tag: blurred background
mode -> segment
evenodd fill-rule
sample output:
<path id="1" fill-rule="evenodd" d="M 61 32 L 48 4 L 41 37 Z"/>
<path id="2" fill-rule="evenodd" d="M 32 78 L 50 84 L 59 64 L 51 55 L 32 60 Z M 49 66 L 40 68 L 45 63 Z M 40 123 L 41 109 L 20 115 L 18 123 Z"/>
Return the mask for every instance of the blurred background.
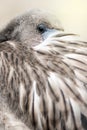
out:
<path id="1" fill-rule="evenodd" d="M 9 20 L 18 15 L 32 8 L 37 8 L 49 10 L 55 14 L 62 24 L 65 30 L 69 32 L 73 32 L 80 35 L 82 39 L 87 41 L 87 0 L 0 0 L 0 28 L 1 28 L 7 23 L 8 23 Z"/>

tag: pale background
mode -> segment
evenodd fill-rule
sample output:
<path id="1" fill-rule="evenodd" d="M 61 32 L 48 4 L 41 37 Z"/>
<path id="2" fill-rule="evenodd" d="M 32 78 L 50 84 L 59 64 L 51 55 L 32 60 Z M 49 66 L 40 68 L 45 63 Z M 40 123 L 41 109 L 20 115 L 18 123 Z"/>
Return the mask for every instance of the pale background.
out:
<path id="1" fill-rule="evenodd" d="M 0 27 L 1 29 L 4 25 L 5 24 L 11 19 L 15 16 L 30 9 L 31 8 L 42 8 L 47 10 L 51 10 L 58 18 L 61 22 L 66 31 L 73 32 L 79 34 L 80 34 L 80 35 L 82 39 L 87 41 L 87 0 L 0 0 Z"/>

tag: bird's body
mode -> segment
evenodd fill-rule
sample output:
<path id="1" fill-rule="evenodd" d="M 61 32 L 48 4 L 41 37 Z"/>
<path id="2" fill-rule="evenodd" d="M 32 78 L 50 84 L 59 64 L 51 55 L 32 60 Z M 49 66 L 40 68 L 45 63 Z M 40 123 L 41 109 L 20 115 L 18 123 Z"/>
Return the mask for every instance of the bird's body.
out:
<path id="1" fill-rule="evenodd" d="M 8 105 L 12 113 L 28 126 L 30 130 L 86 130 L 87 128 L 87 71 L 87 42 L 82 42 L 76 39 L 74 34 L 69 34 L 59 31 L 57 31 L 50 35 L 50 36 L 40 43 L 29 47 L 22 43 L 14 40 L 10 40 L 6 41 L 0 43 L 0 92 L 3 98 Z"/>

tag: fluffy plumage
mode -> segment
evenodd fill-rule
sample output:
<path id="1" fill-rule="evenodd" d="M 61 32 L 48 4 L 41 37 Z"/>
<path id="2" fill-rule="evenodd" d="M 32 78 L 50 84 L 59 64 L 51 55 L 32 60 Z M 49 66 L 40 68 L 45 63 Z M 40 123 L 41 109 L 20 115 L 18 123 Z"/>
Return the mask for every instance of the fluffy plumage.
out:
<path id="1" fill-rule="evenodd" d="M 37 45 L 28 47 L 20 42 L 8 41 L 0 43 L 0 85 L 1 93 L 4 97 L 4 99 L 7 103 L 10 109 L 14 114 L 16 116 L 23 122 L 32 130 L 86 130 L 87 128 L 87 71 L 87 43 L 78 40 L 74 34 L 67 34 L 63 32 L 59 31 L 53 33 L 41 43 Z"/>

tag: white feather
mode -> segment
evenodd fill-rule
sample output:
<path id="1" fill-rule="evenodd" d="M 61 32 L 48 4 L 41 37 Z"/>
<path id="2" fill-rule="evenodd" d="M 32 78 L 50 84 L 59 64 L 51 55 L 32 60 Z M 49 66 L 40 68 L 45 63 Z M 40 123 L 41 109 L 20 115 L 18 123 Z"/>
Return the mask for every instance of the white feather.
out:
<path id="1" fill-rule="evenodd" d="M 65 57 L 70 58 L 76 59 L 77 60 L 78 59 L 80 61 L 87 62 L 87 56 L 79 54 L 71 53 L 67 54 L 65 54 Z"/>
<path id="2" fill-rule="evenodd" d="M 19 97 L 20 95 L 19 99 L 20 107 L 22 111 L 24 110 L 23 106 L 24 102 L 24 98 L 26 95 L 26 91 L 23 83 L 20 83 L 19 92 Z"/>
<path id="3" fill-rule="evenodd" d="M 8 81 L 9 83 L 13 75 L 14 70 L 13 66 L 10 66 L 10 70 L 8 78 Z"/>
<path id="4" fill-rule="evenodd" d="M 8 42 L 12 47 L 16 49 L 16 45 L 15 42 L 11 41 L 8 41 Z"/>

